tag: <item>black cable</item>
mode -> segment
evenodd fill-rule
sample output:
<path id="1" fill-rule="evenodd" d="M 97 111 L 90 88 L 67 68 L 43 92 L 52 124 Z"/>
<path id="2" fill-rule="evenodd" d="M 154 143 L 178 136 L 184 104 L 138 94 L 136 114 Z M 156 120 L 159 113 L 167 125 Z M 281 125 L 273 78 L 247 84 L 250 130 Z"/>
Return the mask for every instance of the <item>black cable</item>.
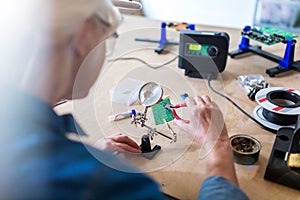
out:
<path id="1" fill-rule="evenodd" d="M 253 117 L 245 111 L 231 99 L 227 96 L 215 90 L 211 85 L 212 75 L 209 75 L 208 78 L 208 85 L 211 90 L 215 93 L 229 101 L 232 105 L 233 105 L 240 111 L 248 117 L 253 121 L 264 128 L 265 128 L 273 132 L 275 131 L 273 130 L 272 130 L 266 127 L 260 122 Z"/>
<path id="2" fill-rule="evenodd" d="M 168 61 L 164 63 L 157 66 L 154 66 L 148 63 L 142 59 L 137 57 L 121 57 L 113 59 L 110 59 L 107 61 L 112 62 L 120 60 L 135 60 L 140 62 L 144 64 L 148 67 L 152 68 L 153 69 L 157 69 L 165 66 L 175 61 L 178 57 L 179 56 L 175 56 L 175 57 Z"/>

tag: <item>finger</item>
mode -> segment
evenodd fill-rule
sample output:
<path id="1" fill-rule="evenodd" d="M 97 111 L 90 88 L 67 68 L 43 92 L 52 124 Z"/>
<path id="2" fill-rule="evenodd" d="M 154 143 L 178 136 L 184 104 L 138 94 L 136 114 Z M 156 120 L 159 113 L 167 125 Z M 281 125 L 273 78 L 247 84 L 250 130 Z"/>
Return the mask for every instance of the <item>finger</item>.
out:
<path id="1" fill-rule="evenodd" d="M 195 98 L 195 102 L 198 104 L 196 105 L 205 106 L 206 102 L 201 98 L 203 97 L 197 96 Z"/>
<path id="2" fill-rule="evenodd" d="M 214 105 L 212 106 L 218 109 L 219 111 L 220 109 L 217 103 L 213 101 L 212 102 L 211 104 Z"/>
<path id="3" fill-rule="evenodd" d="M 189 136 L 194 139 L 196 136 L 197 138 L 196 130 L 198 129 L 199 124 L 195 126 L 198 128 L 192 128 L 189 124 L 187 124 L 185 123 L 180 120 L 174 120 L 174 124 L 180 128 L 182 130 Z"/>
<path id="4" fill-rule="evenodd" d="M 133 147 L 134 148 L 138 149 L 140 148 L 138 144 L 130 138 L 128 136 L 124 135 L 120 134 L 122 135 L 115 135 L 117 136 L 110 138 L 114 141 L 120 143 L 124 143 L 128 145 Z"/>
<path id="5" fill-rule="evenodd" d="M 110 138 L 122 135 L 122 133 L 116 133 L 118 134 L 111 135 L 106 138 Z"/>
<path id="6" fill-rule="evenodd" d="M 113 141 L 109 138 L 102 138 L 98 140 L 94 143 L 94 145 L 93 146 L 98 149 L 103 150 L 112 151 L 114 150 Z"/>
<path id="7" fill-rule="evenodd" d="M 185 121 L 179 120 L 175 120 L 173 121 L 175 125 L 186 132 L 188 132 L 189 124 L 184 122 Z"/>
<path id="8" fill-rule="evenodd" d="M 185 102 L 186 102 L 187 107 L 195 107 L 197 105 L 194 99 L 192 98 L 188 98 L 190 97 L 186 98 Z"/>
<path id="9" fill-rule="evenodd" d="M 205 103 L 209 104 L 213 103 L 212 102 L 209 96 L 207 95 L 203 95 L 202 98 L 203 99 Z"/>
<path id="10" fill-rule="evenodd" d="M 108 139 L 112 140 L 112 139 L 117 137 L 123 134 L 121 133 L 116 133 L 118 134 L 114 134 L 106 137 L 106 139 Z"/>
<path id="11" fill-rule="evenodd" d="M 142 153 L 140 148 L 135 148 L 125 143 L 117 143 L 117 141 L 114 145 L 120 149 L 126 152 L 135 153 Z"/>

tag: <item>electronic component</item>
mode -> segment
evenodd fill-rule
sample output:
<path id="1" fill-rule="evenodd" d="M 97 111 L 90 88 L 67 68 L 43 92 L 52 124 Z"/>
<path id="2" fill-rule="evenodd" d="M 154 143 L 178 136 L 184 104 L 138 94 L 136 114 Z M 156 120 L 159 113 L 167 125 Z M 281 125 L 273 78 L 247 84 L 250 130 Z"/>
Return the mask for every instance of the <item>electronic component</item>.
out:
<path id="1" fill-rule="evenodd" d="M 295 34 L 294 34 L 280 30 L 273 28 L 268 27 L 264 27 L 258 28 L 260 27 L 252 28 L 250 26 L 246 26 L 241 33 L 241 35 L 247 38 L 263 43 L 267 45 L 271 45 L 282 42 L 282 43 L 286 43 L 288 39 L 293 39 L 299 37 Z"/>
<path id="2" fill-rule="evenodd" d="M 152 112 L 154 117 L 155 123 L 156 125 L 163 124 L 164 124 L 166 120 L 166 122 L 172 121 L 174 118 L 174 117 L 171 110 L 165 109 L 163 105 L 166 103 L 169 103 L 170 105 L 170 99 L 168 98 L 161 101 L 152 107 Z"/>
<path id="3" fill-rule="evenodd" d="M 300 71 L 300 61 L 294 61 L 295 48 L 296 42 L 295 37 L 296 39 L 297 35 L 292 34 L 275 29 L 267 28 L 256 29 L 252 29 L 251 26 L 245 26 L 242 32 L 242 38 L 237 50 L 232 51 L 228 53 L 231 58 L 235 58 L 247 53 L 251 52 L 258 55 L 278 63 L 278 66 L 271 68 L 267 69 L 266 72 L 270 77 L 274 77 L 277 73 L 278 74 L 291 70 Z M 258 41 L 265 44 L 270 45 L 281 42 L 286 44 L 286 48 L 284 53 L 284 57 L 280 57 L 274 54 L 262 50 L 261 46 L 257 45 L 250 45 L 250 39 Z"/>
<path id="4" fill-rule="evenodd" d="M 201 78 L 206 78 L 208 74 L 216 74 L 224 71 L 226 65 L 228 49 L 229 45 L 229 35 L 224 32 L 214 32 L 184 30 L 180 32 L 179 55 L 179 60 L 178 67 L 185 70 L 185 75 L 187 76 Z"/>

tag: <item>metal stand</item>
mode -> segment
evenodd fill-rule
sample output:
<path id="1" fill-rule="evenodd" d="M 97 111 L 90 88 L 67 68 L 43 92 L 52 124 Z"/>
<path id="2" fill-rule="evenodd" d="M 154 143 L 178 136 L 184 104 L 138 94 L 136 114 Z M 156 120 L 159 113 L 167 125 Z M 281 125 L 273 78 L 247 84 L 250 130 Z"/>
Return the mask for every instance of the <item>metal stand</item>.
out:
<path id="1" fill-rule="evenodd" d="M 170 44 L 173 45 L 177 45 L 180 43 L 177 41 L 168 40 L 166 36 L 166 29 L 167 25 L 166 22 L 162 22 L 161 25 L 161 33 L 160 40 L 156 40 L 147 38 L 135 38 L 135 41 L 140 41 L 147 42 L 158 43 L 159 45 L 155 50 L 156 53 L 161 54 L 166 47 L 166 46 Z M 192 30 L 194 30 L 194 26 L 192 25 L 191 25 L 188 27 Z"/>
<path id="2" fill-rule="evenodd" d="M 278 63 L 278 66 L 266 70 L 266 72 L 270 77 L 274 77 L 277 73 L 278 74 L 288 71 L 293 70 L 300 72 L 300 61 L 294 61 L 294 56 L 296 40 L 292 39 L 287 40 L 286 46 L 285 53 L 283 58 L 270 53 L 262 50 L 260 46 L 256 45 L 254 46 L 250 45 L 250 42 L 248 38 L 244 37 L 243 36 L 241 42 L 239 45 L 237 50 L 232 51 L 228 53 L 231 58 L 234 58 L 243 54 L 251 52 L 255 54 L 259 55 L 270 60 Z"/>
<path id="3" fill-rule="evenodd" d="M 154 146 L 152 150 L 151 145 L 150 139 L 152 140 L 154 136 L 158 134 L 169 139 L 170 139 L 170 143 L 178 141 L 177 140 L 177 135 L 172 129 L 167 122 L 167 125 L 169 130 L 172 134 L 172 137 L 171 137 L 156 130 L 156 129 L 149 126 L 144 123 L 147 121 L 146 115 L 147 111 L 148 108 L 146 106 L 145 109 L 143 113 L 139 113 L 133 112 L 132 115 L 131 124 L 138 125 L 141 127 L 147 128 L 148 130 L 147 134 L 143 135 L 141 139 L 141 145 L 140 145 L 142 153 L 142 156 L 150 160 L 156 155 L 161 148 L 161 146 L 157 145 Z"/>

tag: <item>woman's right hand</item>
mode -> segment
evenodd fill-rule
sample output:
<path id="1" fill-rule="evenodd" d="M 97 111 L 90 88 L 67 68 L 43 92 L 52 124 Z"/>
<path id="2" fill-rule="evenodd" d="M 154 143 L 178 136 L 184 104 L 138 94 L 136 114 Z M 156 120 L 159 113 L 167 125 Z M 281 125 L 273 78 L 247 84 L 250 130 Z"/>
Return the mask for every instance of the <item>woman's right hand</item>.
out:
<path id="1" fill-rule="evenodd" d="M 205 95 L 205 96 L 186 99 L 186 103 L 188 108 L 190 112 L 190 123 L 184 123 L 183 121 L 177 120 L 174 121 L 177 125 L 191 136 L 195 138 L 195 141 L 201 145 L 201 150 L 200 154 L 202 158 L 205 158 L 206 164 L 206 177 L 215 176 L 221 176 L 229 180 L 234 184 L 238 185 L 238 183 L 233 162 L 233 154 L 230 145 L 226 127 L 225 125 L 223 116 L 219 108 L 216 103 L 212 101 L 209 97 Z"/>
<path id="2" fill-rule="evenodd" d="M 190 117 L 190 123 L 185 123 L 180 120 L 175 120 L 174 123 L 180 128 L 186 132 L 197 141 L 200 145 L 207 144 L 215 144 L 216 141 L 224 141 L 222 140 L 228 141 L 228 136 L 227 131 L 222 113 L 216 103 L 212 101 L 207 95 L 201 96 L 203 97 L 198 96 L 191 98 L 186 99 L 187 108 L 189 109 Z"/>

